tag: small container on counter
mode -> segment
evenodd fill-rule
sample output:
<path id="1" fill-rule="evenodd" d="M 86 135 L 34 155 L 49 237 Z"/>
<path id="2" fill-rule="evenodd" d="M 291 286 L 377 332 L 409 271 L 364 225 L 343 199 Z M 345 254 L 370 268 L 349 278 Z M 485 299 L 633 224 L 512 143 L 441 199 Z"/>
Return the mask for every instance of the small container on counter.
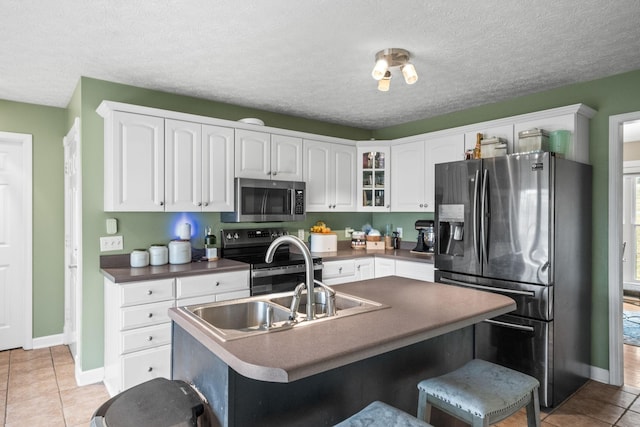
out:
<path id="1" fill-rule="evenodd" d="M 168 263 L 168 249 L 166 245 L 154 244 L 149 249 L 150 266 L 155 266 L 164 265 Z"/>
<path id="2" fill-rule="evenodd" d="M 174 240 L 169 243 L 169 264 L 185 264 L 191 262 L 191 244 L 189 240 Z"/>
<path id="3" fill-rule="evenodd" d="M 365 249 L 366 247 L 365 233 L 361 231 L 353 231 L 352 233 L 351 248 L 354 249 Z"/>
<path id="4" fill-rule="evenodd" d="M 144 249 L 134 249 L 130 255 L 130 266 L 136 268 L 141 267 L 145 267 L 149 265 L 149 252 Z"/>

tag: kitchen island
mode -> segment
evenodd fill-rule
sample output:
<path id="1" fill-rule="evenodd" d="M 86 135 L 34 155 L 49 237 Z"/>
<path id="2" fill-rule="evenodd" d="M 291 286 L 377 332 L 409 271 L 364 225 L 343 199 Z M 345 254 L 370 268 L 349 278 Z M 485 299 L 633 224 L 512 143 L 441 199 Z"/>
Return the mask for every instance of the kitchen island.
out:
<path id="1" fill-rule="evenodd" d="M 335 286 L 336 291 L 375 301 L 389 307 L 347 317 L 315 322 L 290 329 L 224 342 L 178 309 L 169 309 L 173 325 L 172 377 L 193 383 L 206 397 L 221 426 L 273 425 L 332 425 L 356 412 L 373 400 L 380 400 L 414 414 L 417 400 L 416 384 L 422 379 L 442 374 L 460 366 L 473 357 L 473 324 L 514 310 L 515 302 L 506 296 L 451 286 L 392 276 Z"/>

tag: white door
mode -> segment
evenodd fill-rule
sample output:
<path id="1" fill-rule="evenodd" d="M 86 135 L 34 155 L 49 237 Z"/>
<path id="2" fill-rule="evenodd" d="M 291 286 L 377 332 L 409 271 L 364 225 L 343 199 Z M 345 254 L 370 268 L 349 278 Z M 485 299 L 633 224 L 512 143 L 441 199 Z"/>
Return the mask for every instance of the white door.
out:
<path id="1" fill-rule="evenodd" d="M 306 212 L 325 212 L 329 211 L 333 202 L 334 198 L 331 192 L 330 186 L 331 144 L 319 141 L 305 140 L 303 144 L 303 168 L 304 180 L 306 183 Z"/>
<path id="2" fill-rule="evenodd" d="M 31 320 L 32 308 L 32 181 L 32 139 L 31 135 L 0 132 L 0 350 L 22 347 L 32 348 Z"/>
<path id="3" fill-rule="evenodd" d="M 270 179 L 271 173 L 271 137 L 269 133 L 260 132 L 241 129 L 236 129 L 235 134 L 235 171 L 236 177 L 260 179 Z"/>
<path id="4" fill-rule="evenodd" d="M 331 151 L 331 165 L 329 169 L 329 177 L 331 181 L 330 192 L 333 193 L 333 206 L 332 211 L 341 211 L 352 212 L 356 210 L 356 191 L 357 187 L 356 174 L 356 147 L 352 146 L 337 144 L 332 144 Z"/>
<path id="5" fill-rule="evenodd" d="M 207 125 L 202 125 L 202 177 L 203 211 L 221 212 L 226 211 L 233 211 L 235 198 L 234 191 L 234 129 L 223 127 Z"/>
<path id="6" fill-rule="evenodd" d="M 391 149 L 391 210 L 395 212 L 424 212 L 425 196 L 424 182 L 425 178 L 425 141 L 415 141 L 415 142 L 393 145 Z"/>
<path id="7" fill-rule="evenodd" d="M 80 323 L 82 290 L 81 259 L 81 164 L 79 129 L 79 121 L 76 117 L 75 124 L 63 140 L 64 149 L 65 197 L 65 292 L 64 344 L 68 344 L 75 361 L 79 359 L 79 344 L 81 321 Z"/>
<path id="8" fill-rule="evenodd" d="M 302 181 L 302 139 L 295 137 L 279 135 L 271 135 L 271 176 L 273 180 L 296 181 Z"/>
<path id="9" fill-rule="evenodd" d="M 165 211 L 201 211 L 202 203 L 202 125 L 198 123 L 166 119 L 165 124 Z"/>

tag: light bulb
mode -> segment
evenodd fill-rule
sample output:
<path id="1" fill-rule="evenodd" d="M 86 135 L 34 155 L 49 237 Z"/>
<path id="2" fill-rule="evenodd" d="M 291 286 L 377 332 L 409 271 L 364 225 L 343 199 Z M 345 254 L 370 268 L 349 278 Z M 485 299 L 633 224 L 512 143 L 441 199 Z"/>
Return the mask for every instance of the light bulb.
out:
<path id="1" fill-rule="evenodd" d="M 379 80 L 378 85 L 378 90 L 384 92 L 389 91 L 390 86 L 391 72 L 387 70 L 383 78 Z"/>
<path id="2" fill-rule="evenodd" d="M 372 77 L 376 80 L 381 80 L 384 76 L 388 69 L 388 64 L 386 60 L 387 59 L 381 58 L 376 63 L 372 72 Z"/>
<path id="3" fill-rule="evenodd" d="M 413 84 L 418 80 L 418 76 L 414 66 L 410 63 L 406 63 L 402 68 L 402 73 L 407 84 Z"/>

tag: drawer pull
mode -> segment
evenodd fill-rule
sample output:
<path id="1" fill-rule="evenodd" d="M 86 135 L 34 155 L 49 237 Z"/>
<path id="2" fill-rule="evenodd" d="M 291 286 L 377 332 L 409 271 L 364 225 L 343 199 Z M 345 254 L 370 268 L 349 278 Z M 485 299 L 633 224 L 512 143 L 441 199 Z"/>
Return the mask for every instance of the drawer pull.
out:
<path id="1" fill-rule="evenodd" d="M 152 372 L 153 370 L 153 368 L 152 367 L 148 367 L 148 372 Z"/>
<path id="2" fill-rule="evenodd" d="M 151 342 L 153 338 L 152 336 L 148 336 L 147 341 Z"/>
<path id="3" fill-rule="evenodd" d="M 220 283 L 218 280 L 215 285 L 216 287 L 220 285 Z"/>
<path id="4" fill-rule="evenodd" d="M 152 295 L 153 291 L 152 293 L 152 290 L 148 290 L 147 293 L 147 295 Z"/>
<path id="5" fill-rule="evenodd" d="M 152 318 L 153 317 L 153 313 L 148 313 L 148 318 Z"/>
<path id="6" fill-rule="evenodd" d="M 339 268 L 339 274 L 342 274 L 342 269 L 344 268 L 340 267 Z"/>

